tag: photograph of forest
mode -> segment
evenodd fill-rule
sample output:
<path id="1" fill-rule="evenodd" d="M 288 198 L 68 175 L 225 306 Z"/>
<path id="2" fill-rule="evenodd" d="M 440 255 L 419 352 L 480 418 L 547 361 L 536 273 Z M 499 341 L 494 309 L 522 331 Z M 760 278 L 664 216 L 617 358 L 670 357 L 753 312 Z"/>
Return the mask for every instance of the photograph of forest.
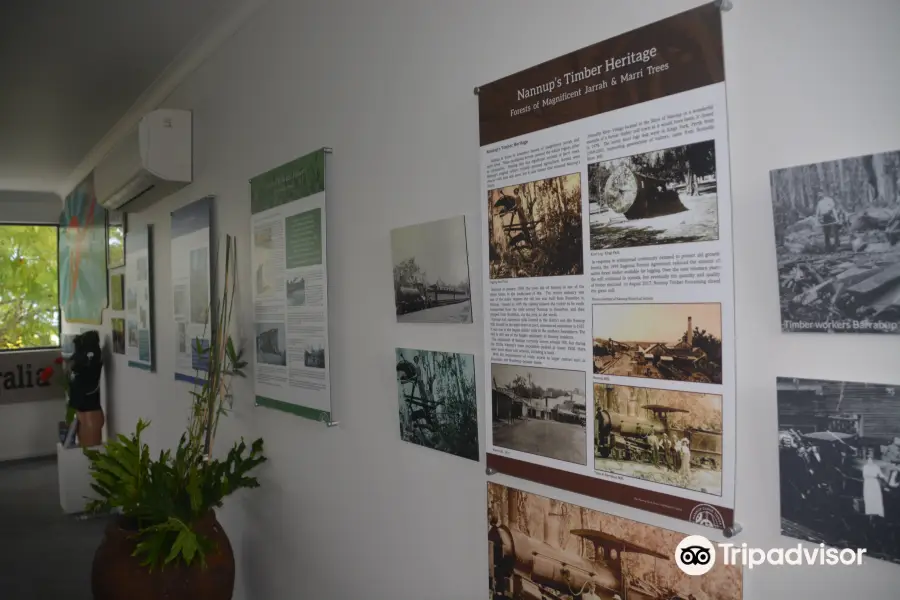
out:
<path id="1" fill-rule="evenodd" d="M 582 188 L 580 172 L 566 175 L 519 184 L 491 190 L 488 194 L 488 222 L 490 279 L 541 277 L 583 274 L 582 209 Z"/>
<path id="2" fill-rule="evenodd" d="M 590 218 L 590 246 L 592 250 L 717 240 L 719 236 L 715 143 L 710 140 L 587 165 L 588 167 Z"/>
<path id="3" fill-rule="evenodd" d="M 900 150 L 799 166 L 771 171 L 770 178 L 780 290 L 782 330 L 789 332 L 867 333 L 900 333 L 900 181 Z"/>
<path id="4" fill-rule="evenodd" d="M 472 460 L 479 461 L 479 455 L 474 356 L 468 354 L 396 348 L 400 432 L 402 440 Z"/>
<path id="5" fill-rule="evenodd" d="M 516 600 L 526 598 L 669 599 L 740 600 L 742 596 L 742 573 L 740 565 L 726 565 L 720 560 L 702 577 L 688 575 L 680 570 L 674 559 L 675 551 L 684 534 L 618 517 L 576 505 L 489 482 L 487 494 L 490 599 L 495 600 Z"/>

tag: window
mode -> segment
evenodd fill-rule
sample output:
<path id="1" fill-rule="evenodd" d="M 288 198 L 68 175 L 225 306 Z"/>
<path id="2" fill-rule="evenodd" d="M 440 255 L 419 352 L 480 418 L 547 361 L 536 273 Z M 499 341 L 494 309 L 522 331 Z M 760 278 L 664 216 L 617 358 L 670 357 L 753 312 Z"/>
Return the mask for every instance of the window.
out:
<path id="1" fill-rule="evenodd" d="M 58 227 L 54 225 L 14 225 L 0 224 L 0 351 L 58 347 L 60 336 L 60 319 L 58 285 Z"/>

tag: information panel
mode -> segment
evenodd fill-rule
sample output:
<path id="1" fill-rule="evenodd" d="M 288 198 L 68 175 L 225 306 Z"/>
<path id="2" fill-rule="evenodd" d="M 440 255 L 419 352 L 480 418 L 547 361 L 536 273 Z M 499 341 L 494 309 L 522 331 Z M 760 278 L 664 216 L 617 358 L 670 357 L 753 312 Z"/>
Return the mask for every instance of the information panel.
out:
<path id="1" fill-rule="evenodd" d="M 126 354 L 129 366 L 150 371 L 154 370 L 153 308 L 152 227 L 148 226 L 140 230 L 128 232 L 126 236 L 126 254 Z"/>
<path id="2" fill-rule="evenodd" d="M 481 87 L 478 91 L 483 211 L 484 302 L 486 307 L 486 379 L 492 390 L 487 431 L 487 463 L 497 471 L 654 512 L 722 528 L 733 522 L 735 401 L 733 265 L 726 106 L 720 10 L 711 3 L 580 50 Z"/>
<path id="3" fill-rule="evenodd" d="M 251 253 L 253 271 L 255 386 L 257 404 L 290 412 L 307 418 L 329 422 L 331 418 L 328 343 L 325 180 L 327 151 L 323 149 L 305 156 L 251 179 L 252 246 Z"/>
<path id="4" fill-rule="evenodd" d="M 213 271 L 211 258 L 213 196 L 207 196 L 172 213 L 171 264 L 174 316 L 176 331 L 174 352 L 175 356 L 175 379 L 200 384 L 205 381 L 208 370 L 208 351 L 214 325 L 211 316 L 212 307 L 211 300 Z"/>

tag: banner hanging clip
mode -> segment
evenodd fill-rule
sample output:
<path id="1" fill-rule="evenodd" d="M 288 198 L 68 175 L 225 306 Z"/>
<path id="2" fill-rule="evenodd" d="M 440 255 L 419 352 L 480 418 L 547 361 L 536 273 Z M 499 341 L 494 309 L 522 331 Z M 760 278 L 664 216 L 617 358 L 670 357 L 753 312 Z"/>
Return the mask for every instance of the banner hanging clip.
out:
<path id="1" fill-rule="evenodd" d="M 733 4 L 731 0 L 715 0 L 715 4 L 720 8 L 722 12 L 728 12 L 733 8 Z"/>

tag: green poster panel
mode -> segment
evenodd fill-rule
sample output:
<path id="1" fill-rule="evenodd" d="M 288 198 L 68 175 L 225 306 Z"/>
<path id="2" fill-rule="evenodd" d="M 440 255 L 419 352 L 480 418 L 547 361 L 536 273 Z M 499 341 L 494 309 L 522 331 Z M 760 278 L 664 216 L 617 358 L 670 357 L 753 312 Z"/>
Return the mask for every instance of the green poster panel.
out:
<path id="1" fill-rule="evenodd" d="M 250 180 L 251 188 L 251 215 L 321 192 L 325 190 L 325 157 L 326 151 L 322 149 L 275 168 Z"/>
<path id="2" fill-rule="evenodd" d="M 102 324 L 102 312 L 108 303 L 106 223 L 106 210 L 97 203 L 94 188 L 93 175 L 88 175 L 66 198 L 60 221 L 59 244 L 59 290 L 61 310 L 66 321 L 74 323 Z"/>

